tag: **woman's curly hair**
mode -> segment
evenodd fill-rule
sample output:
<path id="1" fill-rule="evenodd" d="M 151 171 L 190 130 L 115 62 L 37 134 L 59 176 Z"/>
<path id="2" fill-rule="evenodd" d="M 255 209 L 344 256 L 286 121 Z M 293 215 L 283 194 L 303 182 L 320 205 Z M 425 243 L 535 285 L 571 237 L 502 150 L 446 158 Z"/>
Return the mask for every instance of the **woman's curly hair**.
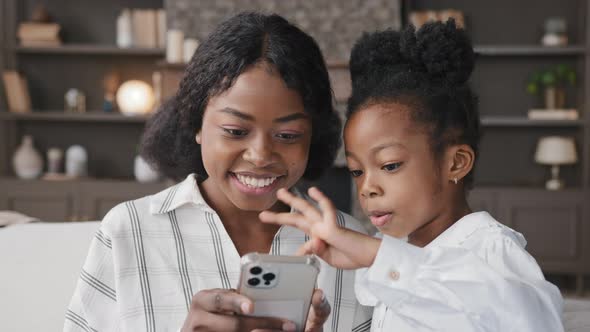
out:
<path id="1" fill-rule="evenodd" d="M 468 144 L 474 150 L 477 158 L 480 135 L 480 123 L 476 96 L 467 83 L 474 68 L 475 56 L 472 45 L 465 31 L 456 27 L 454 20 L 451 19 L 445 23 L 438 22 L 425 24 L 418 32 L 413 26 L 409 26 L 400 31 L 388 30 L 365 34 L 356 42 L 351 53 L 350 67 L 353 89 L 349 99 L 347 113 L 348 117 L 357 111 L 371 105 L 383 103 L 397 103 L 408 106 L 412 110 L 411 119 L 428 127 L 435 158 L 439 158 L 446 147 L 453 144 Z M 471 187 L 473 182 L 473 170 L 465 178 L 466 187 Z"/>
<path id="2" fill-rule="evenodd" d="M 141 153 L 143 157 L 165 175 L 179 181 L 191 173 L 196 173 L 199 180 L 207 179 L 207 175 L 203 165 L 200 146 L 195 142 L 195 136 L 201 127 L 204 112 L 210 98 L 220 94 L 230 88 L 239 75 L 258 63 L 267 63 L 274 67 L 290 89 L 297 91 L 302 99 L 305 110 L 311 116 L 312 126 L 312 133 L 308 164 L 303 176 L 307 179 L 315 179 L 332 164 L 340 144 L 340 135 L 341 123 L 332 103 L 332 92 L 328 74 L 322 54 L 316 42 L 308 35 L 278 15 L 269 15 L 253 12 L 243 12 L 221 23 L 198 48 L 188 65 L 175 96 L 165 102 L 148 122 L 142 138 Z"/>

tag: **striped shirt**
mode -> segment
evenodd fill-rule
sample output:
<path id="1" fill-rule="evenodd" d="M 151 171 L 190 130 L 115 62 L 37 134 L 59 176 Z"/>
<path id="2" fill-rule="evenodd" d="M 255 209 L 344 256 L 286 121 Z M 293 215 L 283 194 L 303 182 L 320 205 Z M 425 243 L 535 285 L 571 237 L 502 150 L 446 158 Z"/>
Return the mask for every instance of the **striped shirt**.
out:
<path id="1" fill-rule="evenodd" d="M 91 245 L 73 296 L 65 317 L 64 331 L 175 331 L 181 328 L 188 312 L 193 294 L 205 289 L 220 288 L 237 288 L 240 265 L 240 256 L 225 229 L 218 215 L 205 201 L 201 195 L 194 175 L 190 175 L 183 181 L 155 195 L 119 204 L 106 215 Z M 354 290 L 355 272 L 336 269 L 322 262 L 318 285 L 325 293 L 332 307 L 332 312 L 325 325 L 324 331 L 370 331 L 372 308 L 359 305 L 355 297 Z M 292 254 L 306 241 L 306 235 L 294 228 L 284 226 L 275 234 L 270 253 L 286 255 Z M 338 213 L 338 221 L 347 227 L 359 231 L 365 231 L 359 222 L 343 213 Z"/>

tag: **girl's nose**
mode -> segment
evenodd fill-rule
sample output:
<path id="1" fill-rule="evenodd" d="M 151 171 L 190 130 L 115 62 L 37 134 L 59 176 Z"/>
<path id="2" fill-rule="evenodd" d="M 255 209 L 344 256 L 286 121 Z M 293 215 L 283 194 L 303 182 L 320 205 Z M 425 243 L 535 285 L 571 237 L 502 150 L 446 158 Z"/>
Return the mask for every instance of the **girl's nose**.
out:
<path id="1" fill-rule="evenodd" d="M 374 178 L 370 175 L 366 173 L 364 179 L 361 184 L 360 188 L 359 188 L 361 196 L 365 198 L 369 198 L 383 195 L 383 192 L 381 187 Z"/>

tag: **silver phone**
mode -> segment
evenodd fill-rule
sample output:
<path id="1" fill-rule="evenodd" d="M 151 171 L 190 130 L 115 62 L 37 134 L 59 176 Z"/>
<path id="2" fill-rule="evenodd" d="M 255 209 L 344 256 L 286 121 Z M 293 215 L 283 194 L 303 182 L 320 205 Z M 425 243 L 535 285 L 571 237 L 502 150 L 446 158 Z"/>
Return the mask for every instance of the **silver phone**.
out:
<path id="1" fill-rule="evenodd" d="M 306 322 L 313 292 L 316 286 L 317 277 L 320 270 L 320 261 L 314 256 L 284 256 L 250 253 L 243 256 L 241 260 L 241 271 L 238 291 L 251 299 L 254 303 L 254 311 L 250 316 L 265 317 L 274 317 L 287 319 L 295 323 L 298 331 L 302 331 Z"/>

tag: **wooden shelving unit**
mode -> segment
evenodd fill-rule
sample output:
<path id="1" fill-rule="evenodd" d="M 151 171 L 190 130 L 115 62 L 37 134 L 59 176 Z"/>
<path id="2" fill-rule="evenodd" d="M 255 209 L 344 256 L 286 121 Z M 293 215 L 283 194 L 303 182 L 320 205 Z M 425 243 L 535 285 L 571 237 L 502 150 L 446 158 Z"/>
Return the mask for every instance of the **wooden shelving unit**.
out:
<path id="1" fill-rule="evenodd" d="M 92 55 L 133 56 L 152 56 L 161 57 L 165 55 L 165 50 L 157 48 L 120 48 L 115 45 L 87 44 L 63 44 L 65 45 L 54 47 L 36 47 L 16 46 L 16 52 L 20 54 L 45 54 L 68 55 Z"/>
<path id="2" fill-rule="evenodd" d="M 476 54 L 483 56 L 578 56 L 585 55 L 586 51 L 586 47 L 577 45 L 564 47 L 547 47 L 536 45 L 479 45 L 474 47 Z"/>
<path id="3" fill-rule="evenodd" d="M 99 111 L 92 111 L 84 113 L 69 113 L 57 111 L 35 111 L 28 113 L 20 113 L 0 112 L 0 120 L 30 121 L 45 122 L 79 122 L 102 123 L 133 123 L 144 124 L 150 116 L 126 116 L 120 113 L 106 113 Z"/>
<path id="4" fill-rule="evenodd" d="M 485 116 L 481 117 L 481 126 L 488 127 L 554 127 L 559 128 L 563 127 L 568 128 L 566 127 L 576 128 L 585 126 L 584 120 L 533 120 L 526 117 L 510 116 Z"/>
<path id="5" fill-rule="evenodd" d="M 0 185 L 3 189 L 0 194 L 0 209 L 14 209 L 13 204 L 37 206 L 38 202 L 43 202 L 36 212 L 37 217 L 45 218 L 43 204 L 48 207 L 47 211 L 54 213 L 58 207 L 50 207 L 51 203 L 37 197 L 39 193 L 46 193 L 47 197 L 63 189 L 64 198 L 85 201 L 96 198 L 101 202 L 95 204 L 101 212 L 92 214 L 93 219 L 103 218 L 101 214 L 118 202 L 154 193 L 163 188 L 164 184 L 141 184 L 133 181 L 133 161 L 138 152 L 138 142 L 148 116 L 128 116 L 118 113 L 105 113 L 101 111 L 104 97 L 103 81 L 108 74 L 117 73 L 121 82 L 136 78 L 150 83 L 157 59 L 165 57 L 165 50 L 160 48 L 119 48 L 115 44 L 116 19 L 122 8 L 163 8 L 163 0 L 145 0 L 140 3 L 131 0 L 96 2 L 88 0 L 83 0 L 75 7 L 61 1 L 45 2 L 45 6 L 62 28 L 64 44 L 56 47 L 27 47 L 20 45 L 15 37 L 18 23 L 27 19 L 35 4 L 31 2 L 15 0 L 5 0 L 0 8 L 0 67 L 19 70 L 27 79 L 34 111 L 29 113 L 12 113 L 5 110 L 5 104 L 0 105 Z M 88 150 L 90 178 L 71 181 L 23 181 L 15 178 L 11 164 L 12 156 L 23 135 L 33 135 L 36 148 L 43 154 L 51 147 L 65 149 L 74 144 L 82 145 Z M 76 88 L 85 93 L 87 113 L 63 113 L 64 94 L 69 88 Z M 18 196 L 10 197 L 10 191 L 19 192 Z M 81 217 L 81 213 L 69 211 L 77 217 Z M 92 192 L 100 192 L 100 197 L 94 197 Z M 66 208 L 73 208 L 71 203 Z"/>

